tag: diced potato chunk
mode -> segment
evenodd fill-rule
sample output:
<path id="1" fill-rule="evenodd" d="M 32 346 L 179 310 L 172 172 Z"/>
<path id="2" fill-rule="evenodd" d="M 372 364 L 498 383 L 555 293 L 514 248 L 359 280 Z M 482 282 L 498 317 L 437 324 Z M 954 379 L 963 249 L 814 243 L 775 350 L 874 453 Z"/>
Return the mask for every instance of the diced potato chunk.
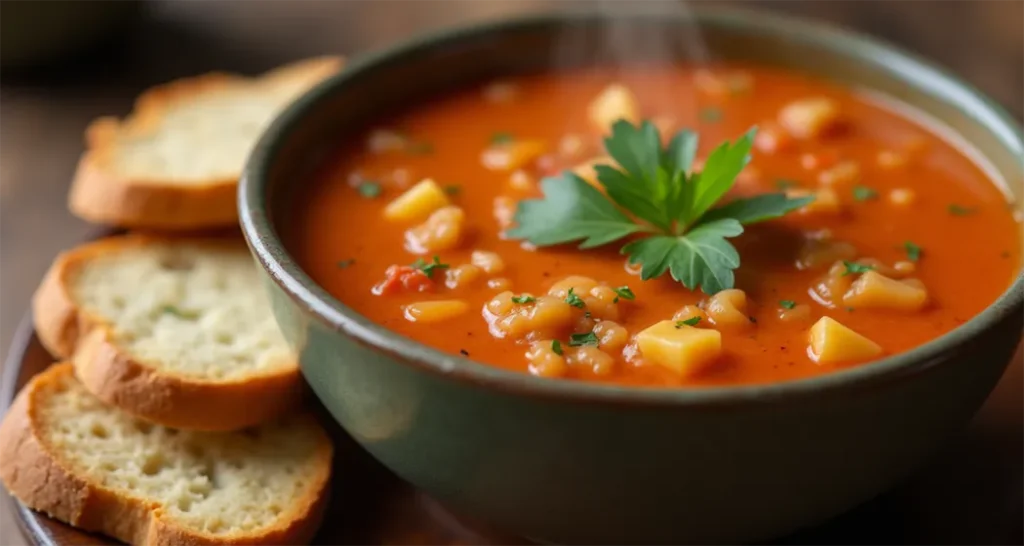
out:
<path id="1" fill-rule="evenodd" d="M 722 352 L 721 335 L 717 330 L 696 328 L 684 325 L 677 328 L 675 321 L 667 320 L 656 323 L 636 335 L 637 345 L 645 361 L 667 368 L 683 376 L 690 376 L 702 370 L 719 358 Z"/>
<path id="2" fill-rule="evenodd" d="M 502 273 L 505 268 L 505 264 L 501 256 L 494 252 L 477 250 L 472 252 L 471 257 L 471 263 L 481 269 L 488 274 L 494 275 Z"/>
<path id="3" fill-rule="evenodd" d="M 840 121 L 839 105 L 832 99 L 818 97 L 794 101 L 783 108 L 780 112 L 778 118 L 781 125 L 793 136 L 801 139 L 816 138 L 825 134 L 836 127 Z"/>
<path id="4" fill-rule="evenodd" d="M 835 186 L 840 185 L 847 186 L 856 183 L 860 178 L 860 167 L 858 163 L 854 161 L 843 161 L 819 173 L 818 178 L 819 183 L 828 186 Z"/>
<path id="5" fill-rule="evenodd" d="M 603 132 L 608 131 L 614 123 L 620 120 L 625 120 L 636 125 L 640 119 L 640 110 L 638 102 L 634 94 L 624 85 L 616 83 L 608 86 L 590 103 L 589 110 L 590 120 L 597 129 Z"/>
<path id="6" fill-rule="evenodd" d="M 895 188 L 889 192 L 889 200 L 893 205 L 902 206 L 907 206 L 912 204 L 915 200 L 916 196 L 913 190 L 906 188 Z"/>
<path id="7" fill-rule="evenodd" d="M 851 286 L 843 297 L 844 304 L 856 308 L 866 308 L 885 309 L 911 312 L 920 310 L 927 304 L 928 298 L 927 290 L 919 280 L 915 279 L 896 280 L 885 276 L 875 271 L 869 271 L 862 274 Z"/>
<path id="8" fill-rule="evenodd" d="M 784 151 L 792 147 L 793 143 L 792 137 L 780 126 L 773 122 L 769 122 L 759 129 L 755 137 L 754 144 L 755 148 L 764 153 L 770 155 Z"/>
<path id="9" fill-rule="evenodd" d="M 700 323 L 707 321 L 708 317 L 704 310 L 701 309 L 695 305 L 685 305 L 674 314 L 673 320 L 678 321 L 684 321 L 697 319 L 694 325 L 695 326 L 699 325 L 704 326 Z"/>
<path id="10" fill-rule="evenodd" d="M 513 189 L 518 191 L 527 192 L 532 191 L 536 188 L 537 182 L 533 176 L 523 169 L 518 169 L 511 173 L 509 177 L 509 186 Z"/>
<path id="11" fill-rule="evenodd" d="M 806 239 L 799 251 L 796 263 L 797 270 L 806 270 L 823 268 L 842 260 L 853 260 L 857 254 L 857 249 L 849 242 L 825 239 Z"/>
<path id="12" fill-rule="evenodd" d="M 885 169 L 897 169 L 906 165 L 907 159 L 905 155 L 891 150 L 882 150 L 876 155 L 878 165 Z"/>
<path id="13" fill-rule="evenodd" d="M 882 353 L 882 349 L 878 344 L 829 317 L 825 316 L 818 320 L 812 327 L 810 331 L 810 349 L 809 353 L 812 359 L 819 363 L 826 364 L 861 361 L 877 357 Z"/>
<path id="14" fill-rule="evenodd" d="M 465 301 L 459 300 L 438 300 L 436 301 L 427 301 L 410 304 L 404 307 L 404 315 L 406 319 L 412 322 L 432 323 L 447 320 L 463 314 L 470 308 Z"/>
<path id="15" fill-rule="evenodd" d="M 405 233 L 406 249 L 412 253 L 417 254 L 434 253 L 455 248 L 461 242 L 465 220 L 465 215 L 462 209 L 456 206 L 447 206 L 434 211 L 425 222 L 409 229 Z"/>
<path id="16" fill-rule="evenodd" d="M 599 338 L 599 348 L 608 353 L 620 353 L 628 341 L 628 331 L 622 326 L 615 322 L 605 320 L 597 322 L 593 329 L 594 334 Z"/>
<path id="17" fill-rule="evenodd" d="M 493 215 L 498 224 L 499 228 L 504 229 L 510 227 L 513 223 L 518 204 L 517 200 L 507 196 L 498 195 L 493 202 Z"/>
<path id="18" fill-rule="evenodd" d="M 446 278 L 445 283 L 448 288 L 455 289 L 462 287 L 470 286 L 483 276 L 483 271 L 477 266 L 470 264 L 463 264 L 445 271 Z"/>
<path id="19" fill-rule="evenodd" d="M 384 210 L 385 219 L 398 222 L 412 222 L 424 219 L 437 210 L 450 204 L 445 192 L 434 180 L 426 178 L 389 203 Z"/>
<path id="20" fill-rule="evenodd" d="M 584 347 L 570 348 L 565 351 L 565 358 L 568 365 L 573 368 L 586 369 L 597 375 L 607 375 L 613 371 L 615 362 L 613 358 L 596 347 L 588 346 L 582 346 Z"/>
<path id="21" fill-rule="evenodd" d="M 513 171 L 525 167 L 545 153 L 547 147 L 544 142 L 536 140 L 517 140 L 510 142 L 491 146 L 483 152 L 481 159 L 484 166 L 490 170 L 497 171 Z"/>
<path id="22" fill-rule="evenodd" d="M 542 340 L 531 343 L 530 348 L 526 354 L 529 364 L 528 368 L 531 374 L 542 377 L 556 378 L 564 376 L 568 372 L 568 367 L 564 356 L 559 354 L 555 352 L 552 340 Z"/>

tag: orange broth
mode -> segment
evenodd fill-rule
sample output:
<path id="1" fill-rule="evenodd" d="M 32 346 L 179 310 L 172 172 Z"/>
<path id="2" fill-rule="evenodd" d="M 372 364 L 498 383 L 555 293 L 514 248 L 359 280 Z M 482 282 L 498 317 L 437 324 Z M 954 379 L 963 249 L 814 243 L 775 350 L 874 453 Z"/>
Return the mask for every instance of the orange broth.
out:
<path id="1" fill-rule="evenodd" d="M 368 149 L 366 137 L 344 143 L 317 180 L 296 202 L 297 210 L 284 230 L 289 249 L 307 273 L 336 298 L 388 329 L 451 354 L 526 373 L 528 341 L 493 338 L 481 310 L 500 291 L 483 282 L 450 290 L 441 282 L 434 291 L 375 294 L 371 291 L 392 264 L 411 264 L 417 257 L 403 247 L 405 225 L 383 219 L 384 206 L 426 176 L 459 189 L 450 200 L 465 211 L 467 234 L 458 248 L 437 253 L 441 262 L 453 266 L 469 263 L 472 250 L 494 251 L 505 261 L 504 277 L 514 293 L 542 294 L 559 278 L 581 274 L 614 287 L 628 285 L 637 298 L 620 304 L 620 323 L 632 335 L 657 322 L 670 319 L 682 306 L 707 301 L 708 295 L 691 291 L 666 276 L 645 282 L 626 268 L 617 243 L 595 250 L 579 250 L 573 245 L 535 249 L 502 237 L 493 210 L 496 197 L 537 198 L 540 189 L 512 189 L 509 173 L 487 169 L 480 159 L 496 132 L 546 142 L 550 152 L 525 169 L 532 178 L 567 169 L 602 153 L 600 133 L 588 119 L 587 104 L 611 82 L 620 82 L 636 93 L 644 118 L 670 120 L 674 128 L 692 128 L 700 133 L 699 157 L 705 157 L 714 145 L 737 138 L 754 125 L 770 127 L 784 105 L 805 97 L 827 97 L 837 103 L 845 121 L 843 131 L 826 137 L 793 140 L 787 150 L 754 149 L 750 165 L 733 189 L 734 196 L 770 192 L 791 183 L 810 190 L 819 186 L 820 172 L 839 161 L 855 162 L 861 172 L 857 183 L 835 186 L 843 210 L 835 214 L 797 214 L 750 227 L 734 243 L 743 259 L 735 283 L 749 298 L 750 328 L 721 329 L 722 356 L 697 374 L 686 376 L 618 354 L 612 371 L 599 375 L 588 369 L 570 369 L 568 378 L 642 386 L 727 385 L 769 383 L 814 376 L 861 363 L 821 365 L 808 356 L 808 329 L 821 316 L 830 316 L 883 347 L 883 357 L 909 350 L 956 328 L 991 304 L 1011 283 L 1021 263 L 1019 228 L 1005 194 L 969 156 L 906 110 L 877 97 L 786 71 L 752 66 L 724 66 L 700 70 L 687 67 L 643 67 L 627 69 L 592 69 L 521 77 L 500 86 L 478 87 L 415 106 L 374 128 L 400 128 L 411 141 L 429 144 L 429 150 L 375 152 Z M 821 305 L 810 290 L 828 269 L 801 270 L 793 265 L 806 238 L 815 232 L 856 246 L 858 257 L 870 257 L 887 264 L 909 260 L 903 243 L 911 240 L 923 250 L 912 276 L 927 288 L 929 305 L 915 313 Z M 445 321 L 427 324 L 406 320 L 402 306 L 430 299 L 460 299 L 470 304 L 468 312 Z M 785 322 L 778 318 L 782 299 L 811 307 L 807 321 Z M 747 80 L 743 89 L 721 92 L 699 82 L 728 82 L 731 73 Z M 559 151 L 566 135 L 578 135 L 586 145 L 582 153 Z M 357 186 L 366 179 L 378 182 L 383 192 L 373 199 L 362 196 Z M 897 206 L 889 197 L 893 189 L 911 189 L 914 202 Z M 853 194 L 855 184 L 873 189 L 873 197 L 858 201 Z"/>

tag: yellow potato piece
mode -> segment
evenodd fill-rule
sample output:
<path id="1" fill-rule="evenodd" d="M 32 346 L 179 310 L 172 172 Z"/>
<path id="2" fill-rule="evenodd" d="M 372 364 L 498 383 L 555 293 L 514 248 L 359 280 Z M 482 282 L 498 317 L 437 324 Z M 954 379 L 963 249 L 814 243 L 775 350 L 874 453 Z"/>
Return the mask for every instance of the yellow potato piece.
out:
<path id="1" fill-rule="evenodd" d="M 800 139 L 815 138 L 821 136 L 836 126 L 840 120 L 840 112 L 838 103 L 832 99 L 821 97 L 814 97 L 795 101 L 790 103 L 779 112 L 778 121 L 792 136 Z"/>
<path id="2" fill-rule="evenodd" d="M 522 140 L 493 146 L 484 151 L 481 158 L 483 165 L 488 169 L 494 171 L 514 171 L 525 167 L 545 153 L 547 146 L 543 141 L 533 140 Z"/>
<path id="3" fill-rule="evenodd" d="M 717 330 L 705 329 L 682 325 L 677 329 L 675 321 L 667 320 L 655 324 L 637 334 L 636 339 L 638 347 L 645 361 L 665 367 L 683 376 L 692 375 L 705 368 L 719 358 L 722 352 L 721 335 Z"/>
<path id="4" fill-rule="evenodd" d="M 928 294 L 923 284 L 916 279 L 895 280 L 873 270 L 864 273 L 853 283 L 843 296 L 844 305 L 857 308 L 864 308 L 885 309 L 912 312 L 921 310 L 928 303 Z"/>
<path id="5" fill-rule="evenodd" d="M 588 114 L 593 125 L 602 132 L 609 131 L 612 125 L 619 120 L 625 120 L 636 125 L 640 120 L 640 110 L 638 102 L 632 91 L 627 87 L 621 84 L 615 83 L 606 87 L 590 104 Z"/>
<path id="6" fill-rule="evenodd" d="M 434 180 L 426 178 L 389 203 L 384 210 L 385 219 L 398 222 L 410 222 L 422 220 L 438 209 L 449 205 L 449 201 L 444 191 Z"/>
<path id="7" fill-rule="evenodd" d="M 825 316 L 818 320 L 810 330 L 810 355 L 813 360 L 822 364 L 826 364 L 861 361 L 876 357 L 882 353 L 882 349 L 878 344 L 829 317 Z"/>
<path id="8" fill-rule="evenodd" d="M 467 302 L 460 300 L 439 300 L 437 301 L 426 301 L 410 304 L 404 307 L 404 315 L 406 319 L 412 322 L 430 323 L 447 320 L 463 314 L 469 310 Z"/>
<path id="9" fill-rule="evenodd" d="M 785 191 L 788 198 L 795 198 L 813 196 L 815 200 L 797 210 L 802 214 L 813 214 L 817 213 L 836 214 L 842 211 L 842 205 L 836 192 L 830 188 L 821 188 L 816 191 L 812 191 L 801 189 Z"/>

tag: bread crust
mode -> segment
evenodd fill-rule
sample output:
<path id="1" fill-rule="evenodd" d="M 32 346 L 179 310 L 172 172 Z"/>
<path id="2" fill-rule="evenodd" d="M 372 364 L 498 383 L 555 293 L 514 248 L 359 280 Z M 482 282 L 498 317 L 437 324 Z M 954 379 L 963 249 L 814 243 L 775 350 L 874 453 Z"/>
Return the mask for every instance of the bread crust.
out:
<path id="1" fill-rule="evenodd" d="M 111 325 L 81 308 L 71 294 L 70 287 L 77 269 L 95 256 L 135 247 L 167 242 L 175 239 L 137 234 L 131 234 L 103 239 L 76 248 L 58 256 L 33 298 L 33 315 L 38 338 L 55 357 L 72 360 L 77 375 L 88 390 L 101 400 L 142 419 L 173 428 L 213 431 L 230 431 L 260 424 L 279 417 L 301 404 L 305 389 L 297 361 L 289 367 L 230 381 L 209 381 L 170 373 L 136 359 L 115 343 Z M 236 241 L 222 239 L 188 239 L 199 244 L 234 246 Z"/>
<path id="2" fill-rule="evenodd" d="M 123 494 L 105 487 L 88 476 L 78 475 L 54 446 L 47 445 L 38 416 L 38 398 L 51 383 L 58 383 L 73 372 L 71 363 L 57 363 L 35 377 L 18 395 L 0 425 L 0 477 L 11 494 L 26 506 L 84 530 L 98 532 L 135 545 L 190 545 L 307 544 L 315 534 L 321 522 L 328 498 L 333 447 L 320 427 L 315 457 L 318 461 L 316 474 L 306 477 L 315 485 L 310 496 L 290 506 L 290 511 L 282 516 L 280 525 L 255 534 L 214 535 L 186 527 L 163 516 L 161 507 L 155 501 Z"/>
<path id="3" fill-rule="evenodd" d="M 68 207 L 75 215 L 90 222 L 136 229 L 167 231 L 191 231 L 228 226 L 237 223 L 236 191 L 241 172 L 229 178 L 183 183 L 170 179 L 129 177 L 112 167 L 119 134 L 151 134 L 169 108 L 176 103 L 207 93 L 220 91 L 237 85 L 252 84 L 253 80 L 225 73 L 211 73 L 197 77 L 183 79 L 149 89 L 137 99 L 132 114 L 122 122 L 112 117 L 104 117 L 91 122 L 86 131 L 87 149 L 80 160 L 68 197 Z M 256 80 L 258 85 L 281 85 L 288 82 L 310 85 L 339 70 L 343 62 L 340 57 L 320 57 L 296 62 L 273 70 Z"/>

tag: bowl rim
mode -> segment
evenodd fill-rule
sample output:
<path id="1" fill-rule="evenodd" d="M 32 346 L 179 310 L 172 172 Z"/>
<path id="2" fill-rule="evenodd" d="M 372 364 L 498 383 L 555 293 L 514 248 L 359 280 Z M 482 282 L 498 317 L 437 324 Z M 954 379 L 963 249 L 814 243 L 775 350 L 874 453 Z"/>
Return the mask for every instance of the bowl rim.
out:
<path id="1" fill-rule="evenodd" d="M 652 406 L 714 406 L 739 403 L 763 403 L 803 396 L 823 396 L 836 391 L 865 387 L 916 375 L 945 361 L 944 355 L 1024 308 L 1024 271 L 1020 271 L 1006 291 L 980 313 L 949 332 L 911 350 L 864 365 L 842 369 L 814 377 L 763 384 L 660 388 L 546 379 L 501 368 L 443 352 L 379 326 L 333 297 L 308 276 L 291 256 L 269 220 L 266 188 L 275 156 L 288 139 L 289 134 L 329 96 L 368 69 L 422 50 L 483 35 L 580 20 L 599 22 L 600 14 L 555 12 L 514 17 L 426 33 L 378 51 L 360 55 L 339 72 L 299 97 L 272 122 L 250 153 L 239 184 L 238 203 L 242 233 L 257 261 L 285 294 L 327 328 L 399 361 L 404 366 L 507 394 L 582 402 Z M 886 42 L 825 23 L 750 8 L 696 8 L 692 15 L 699 25 L 711 24 L 749 32 L 766 32 L 828 48 L 845 57 L 865 61 L 888 70 L 889 74 L 947 102 L 973 107 L 972 115 L 1008 149 L 1024 157 L 1024 132 L 1018 122 L 997 103 L 949 71 Z M 651 14 L 627 15 L 641 19 Z M 682 24 L 692 19 L 677 17 Z"/>

